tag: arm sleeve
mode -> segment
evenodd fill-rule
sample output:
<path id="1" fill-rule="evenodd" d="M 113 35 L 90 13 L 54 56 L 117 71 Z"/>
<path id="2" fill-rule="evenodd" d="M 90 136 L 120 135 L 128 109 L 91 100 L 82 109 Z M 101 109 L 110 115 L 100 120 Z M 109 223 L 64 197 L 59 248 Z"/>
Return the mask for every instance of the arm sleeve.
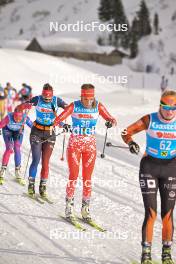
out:
<path id="1" fill-rule="evenodd" d="M 63 121 L 64 120 L 73 113 L 74 107 L 74 103 L 69 104 L 71 105 L 66 106 L 66 107 L 62 113 L 55 119 L 55 123 L 59 123 Z"/>
<path id="2" fill-rule="evenodd" d="M 103 103 L 99 103 L 98 107 L 99 113 L 103 118 L 104 119 L 107 121 L 110 121 L 114 119 L 107 110 L 102 104 Z"/>
<path id="3" fill-rule="evenodd" d="M 36 97 L 32 97 L 29 101 L 28 99 L 25 103 L 23 103 L 17 106 L 18 109 L 23 110 L 30 109 L 30 106 L 36 106 L 38 102 L 39 98 L 38 96 L 34 96 Z"/>
<path id="4" fill-rule="evenodd" d="M 9 118 L 8 115 L 4 117 L 0 122 L 0 128 L 2 128 L 6 126 L 9 122 Z"/>
<path id="5" fill-rule="evenodd" d="M 57 106 L 62 108 L 65 109 L 68 105 L 66 102 L 61 99 L 62 98 L 57 97 Z"/>
<path id="6" fill-rule="evenodd" d="M 27 116 L 26 123 L 31 129 L 33 125 L 33 124 L 32 120 L 28 117 Z"/>
<path id="7" fill-rule="evenodd" d="M 150 115 L 145 115 L 147 116 L 144 116 L 140 119 L 134 123 L 129 126 L 125 129 L 124 130 L 121 135 L 123 140 L 124 140 L 124 142 L 128 144 L 129 142 L 133 141 L 132 137 L 133 135 L 138 133 L 144 130 L 147 130 L 149 126 L 150 120 Z"/>

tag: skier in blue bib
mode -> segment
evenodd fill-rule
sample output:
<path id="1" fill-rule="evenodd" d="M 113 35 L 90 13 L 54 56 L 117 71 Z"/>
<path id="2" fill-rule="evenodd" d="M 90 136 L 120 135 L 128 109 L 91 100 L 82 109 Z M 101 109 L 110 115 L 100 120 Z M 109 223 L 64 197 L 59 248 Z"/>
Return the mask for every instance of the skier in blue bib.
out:
<path id="1" fill-rule="evenodd" d="M 42 159 L 41 177 L 39 187 L 39 193 L 42 198 L 46 198 L 47 196 L 46 187 L 46 183 L 48 178 L 49 172 L 49 161 L 55 144 L 56 138 L 53 126 L 56 114 L 57 109 L 61 107 L 64 109 L 67 105 L 62 99 L 53 95 L 53 88 L 50 84 L 46 83 L 43 87 L 42 95 L 36 96 L 18 106 L 19 109 L 29 109 L 33 106 L 35 106 L 36 114 L 36 119 L 34 123 L 31 131 L 30 140 L 32 155 L 32 162 L 29 169 L 29 179 L 28 192 L 29 196 L 34 197 L 35 195 L 35 180 L 40 159 Z"/>
<path id="2" fill-rule="evenodd" d="M 21 146 L 23 139 L 24 129 L 24 125 L 26 124 L 31 128 L 33 124 L 31 120 L 23 112 L 16 109 L 13 113 L 9 113 L 0 123 L 0 128 L 2 128 L 3 137 L 5 144 L 6 148 L 4 154 L 3 153 L 2 165 L 0 173 L 0 184 L 4 184 L 4 178 L 7 166 L 9 161 L 10 156 L 14 151 L 15 171 L 15 175 L 18 182 L 20 183 L 25 182 L 22 179 L 20 172 L 21 164 Z"/>
<path id="3" fill-rule="evenodd" d="M 162 235 L 162 264 L 174 264 L 171 255 L 171 247 L 173 239 L 174 228 L 173 219 L 173 211 L 175 206 L 176 196 L 176 91 L 165 91 L 161 97 L 159 111 L 143 117 L 133 124 L 127 127 L 122 135 L 123 140 L 128 144 L 131 152 L 137 154 L 139 153 L 139 145 L 135 142 L 133 140 L 132 136 L 141 131 L 146 130 L 146 150 L 140 164 L 139 179 L 145 210 L 145 215 L 142 230 L 142 251 L 141 264 L 152 264 L 151 251 L 154 224 L 157 216 L 157 193 L 159 188 L 161 200 Z"/>

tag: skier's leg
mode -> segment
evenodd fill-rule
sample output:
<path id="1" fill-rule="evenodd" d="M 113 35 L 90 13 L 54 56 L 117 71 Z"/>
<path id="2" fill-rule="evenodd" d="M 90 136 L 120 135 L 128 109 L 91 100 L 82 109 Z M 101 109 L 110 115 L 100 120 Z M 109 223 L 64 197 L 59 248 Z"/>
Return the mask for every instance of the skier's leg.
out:
<path id="1" fill-rule="evenodd" d="M 96 157 L 96 144 L 95 137 L 90 136 L 88 143 L 86 140 L 84 147 L 84 149 L 82 155 L 82 168 L 83 186 L 83 193 L 81 213 L 83 218 L 87 220 L 92 218 L 91 217 L 89 207 L 90 203 L 91 191 L 92 190 L 91 183 L 91 179 L 94 168 Z"/>
<path id="2" fill-rule="evenodd" d="M 160 170 L 160 166 L 159 165 L 154 163 L 155 162 L 149 158 L 151 157 L 143 157 L 140 164 L 139 178 L 141 190 L 143 198 L 144 205 L 145 211 L 145 215 L 142 227 L 142 250 L 141 263 L 145 263 L 145 261 L 151 261 L 151 249 L 153 234 L 153 229 L 157 214 L 157 198 L 158 182 L 158 178 Z"/>
<path id="3" fill-rule="evenodd" d="M 55 142 L 55 139 L 54 141 L 48 142 L 43 143 L 42 146 L 42 161 L 41 178 L 39 188 L 39 192 L 42 197 L 46 197 L 47 195 L 46 184 L 48 179 L 49 171 L 49 163 L 51 155 L 52 154 Z"/>
<path id="4" fill-rule="evenodd" d="M 10 156 L 13 152 L 14 144 L 12 136 L 12 132 L 10 131 L 3 131 L 3 137 L 5 144 L 6 148 L 4 154 L 3 153 L 2 164 L 3 166 L 7 166 L 9 161 Z"/>
<path id="5" fill-rule="evenodd" d="M 14 140 L 14 155 L 15 167 L 19 167 L 21 164 L 21 146 L 23 138 L 23 134 L 21 134 L 15 139 Z"/>
<path id="6" fill-rule="evenodd" d="M 70 137 L 68 146 L 67 151 L 67 159 L 69 171 L 69 180 L 67 184 L 66 191 L 66 203 L 65 214 L 67 218 L 73 218 L 75 217 L 74 210 L 74 194 L 78 176 L 79 172 L 79 168 L 81 155 L 82 147 L 82 143 L 79 139 L 79 137 L 71 135 Z"/>
<path id="7" fill-rule="evenodd" d="M 21 166 L 21 146 L 23 138 L 23 133 L 19 134 L 18 132 L 16 136 L 14 139 L 14 153 L 15 169 L 15 176 L 17 180 L 20 180 L 21 178 L 21 170 L 20 172 Z"/>
<path id="8" fill-rule="evenodd" d="M 42 163 L 41 176 L 41 180 L 46 180 L 48 179 L 49 169 L 49 162 L 54 148 L 55 142 L 55 140 L 52 141 L 43 143 L 42 146 Z"/>
<path id="9" fill-rule="evenodd" d="M 79 172 L 79 168 L 81 155 L 81 140 L 79 143 L 79 137 L 70 136 L 69 142 L 67 150 L 67 159 L 69 171 L 69 180 L 66 189 L 66 197 L 69 198 L 73 198 L 76 184 Z"/>
<path id="10" fill-rule="evenodd" d="M 39 137 L 36 135 L 32 135 L 32 134 L 31 132 L 30 139 L 31 148 L 32 156 L 32 162 L 29 169 L 29 178 L 33 178 L 35 182 L 35 178 L 37 173 L 37 168 L 40 161 L 41 155 L 42 147 L 40 143 L 40 137 Z"/>
<path id="11" fill-rule="evenodd" d="M 83 187 L 83 200 L 87 200 L 90 199 L 91 193 L 91 179 L 94 168 L 96 157 L 96 142 L 94 137 L 90 137 L 90 141 L 86 143 L 85 148 L 85 149 L 82 154 L 82 169 Z"/>
<path id="12" fill-rule="evenodd" d="M 173 215 L 173 211 L 175 206 L 176 196 L 176 160 L 174 160 L 164 166 L 163 164 L 162 173 L 162 179 L 160 180 L 159 187 L 161 199 L 161 208 L 162 226 L 163 224 L 162 233 L 162 240 L 163 244 L 162 255 L 162 259 L 163 263 L 168 260 L 172 261 L 171 256 L 171 247 L 173 238 L 174 228 Z"/>

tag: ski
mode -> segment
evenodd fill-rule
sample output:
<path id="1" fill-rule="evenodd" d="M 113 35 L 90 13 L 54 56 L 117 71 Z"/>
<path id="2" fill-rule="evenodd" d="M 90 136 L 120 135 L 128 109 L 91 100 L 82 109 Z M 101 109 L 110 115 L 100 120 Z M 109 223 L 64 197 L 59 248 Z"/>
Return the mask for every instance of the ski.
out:
<path id="1" fill-rule="evenodd" d="M 72 225 L 77 229 L 81 231 L 86 231 L 86 228 L 80 224 L 78 220 L 76 219 L 78 218 L 72 218 L 74 217 L 70 218 L 67 218 L 63 216 L 59 216 L 68 223 Z"/>
<path id="2" fill-rule="evenodd" d="M 27 185 L 26 184 L 26 183 L 25 179 L 21 178 L 15 178 L 15 180 L 14 178 L 15 182 L 23 186 Z"/>
<path id="3" fill-rule="evenodd" d="M 4 178 L 0 177 L 0 185 L 3 185 L 4 183 Z"/>
<path id="4" fill-rule="evenodd" d="M 41 200 L 50 204 L 53 204 L 54 202 L 50 197 L 46 196 L 47 197 L 37 196 L 41 199 L 43 199 Z"/>
<path id="5" fill-rule="evenodd" d="M 107 230 L 102 227 L 93 220 L 92 219 L 88 219 L 78 218 L 79 220 L 89 225 L 97 230 L 101 232 L 106 232 Z"/>
<path id="6" fill-rule="evenodd" d="M 134 262 L 131 262 L 131 264 L 141 264 L 141 262 L 136 261 L 132 261 Z M 160 264 L 160 262 L 154 261 L 152 261 L 152 264 Z"/>
<path id="7" fill-rule="evenodd" d="M 30 195 L 27 193 L 23 193 L 24 196 L 30 198 L 31 200 L 39 202 L 40 204 L 44 204 L 46 202 L 44 200 L 40 199 L 41 198 L 37 195 Z"/>

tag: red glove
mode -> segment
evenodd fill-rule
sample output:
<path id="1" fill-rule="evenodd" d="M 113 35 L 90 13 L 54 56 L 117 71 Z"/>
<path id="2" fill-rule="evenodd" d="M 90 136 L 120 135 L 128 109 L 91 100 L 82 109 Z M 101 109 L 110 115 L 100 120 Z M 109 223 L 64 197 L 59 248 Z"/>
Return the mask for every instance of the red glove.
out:
<path id="1" fill-rule="evenodd" d="M 110 122 L 111 122 L 113 126 L 117 126 L 117 122 L 115 118 L 111 119 Z"/>

